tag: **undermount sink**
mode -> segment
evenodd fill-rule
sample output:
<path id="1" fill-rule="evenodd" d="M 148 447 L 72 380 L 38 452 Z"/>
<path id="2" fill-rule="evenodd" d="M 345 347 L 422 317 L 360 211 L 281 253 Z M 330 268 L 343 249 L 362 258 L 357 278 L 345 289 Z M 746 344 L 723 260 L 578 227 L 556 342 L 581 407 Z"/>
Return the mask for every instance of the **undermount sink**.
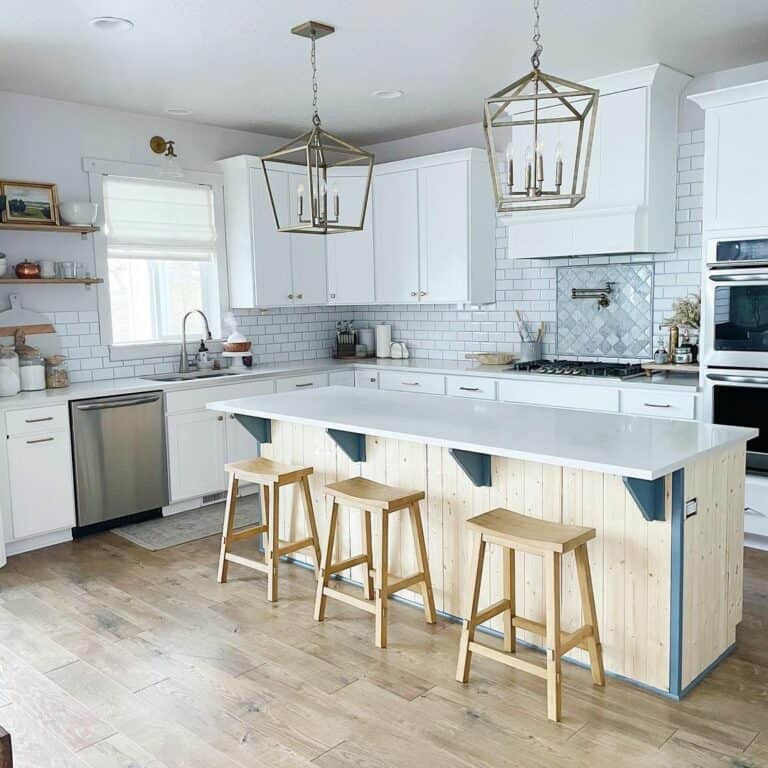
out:
<path id="1" fill-rule="evenodd" d="M 211 370 L 199 371 L 195 370 L 184 373 L 174 373 L 153 375 L 141 376 L 142 379 L 161 382 L 185 381 L 190 380 L 214 378 L 241 374 L 245 371 L 223 370 Z"/>

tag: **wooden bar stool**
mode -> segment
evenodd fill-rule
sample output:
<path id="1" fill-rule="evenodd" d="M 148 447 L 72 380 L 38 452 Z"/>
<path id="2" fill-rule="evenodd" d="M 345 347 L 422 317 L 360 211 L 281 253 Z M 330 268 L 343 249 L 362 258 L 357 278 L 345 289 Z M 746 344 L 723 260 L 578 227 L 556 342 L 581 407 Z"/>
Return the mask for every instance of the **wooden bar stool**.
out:
<path id="1" fill-rule="evenodd" d="M 323 553 L 317 587 L 314 616 L 316 620 L 323 621 L 328 597 L 355 606 L 375 615 L 375 646 L 381 648 L 387 648 L 388 597 L 401 590 L 420 584 L 427 623 L 435 623 L 434 600 L 419 505 L 419 501 L 425 498 L 424 491 L 408 491 L 358 477 L 327 485 L 324 490 L 333 499 L 327 545 Z M 418 572 L 404 577 L 388 574 L 389 514 L 406 509 L 410 511 Z M 339 504 L 361 510 L 364 516 L 363 543 L 365 553 L 333 563 L 333 551 L 336 534 Z M 329 586 L 330 576 L 360 564 L 366 565 L 367 571 L 363 582 L 364 600 L 339 591 Z M 372 552 L 371 511 L 378 513 L 379 538 L 376 553 Z"/>
<path id="2" fill-rule="evenodd" d="M 470 519 L 466 523 L 475 536 L 472 570 L 474 578 L 470 594 L 470 616 L 463 621 L 456 678 L 458 682 L 468 683 L 472 654 L 476 653 L 545 679 L 547 683 L 547 705 L 549 720 L 561 720 L 561 656 L 577 646 L 589 652 L 593 683 L 601 686 L 606 685 L 587 548 L 587 542 L 595 537 L 596 531 L 592 528 L 559 524 L 526 516 L 502 508 L 498 508 Z M 515 605 L 515 552 L 519 550 L 544 557 L 546 624 L 518 616 Z M 561 556 L 573 549 L 575 553 L 584 625 L 571 632 L 561 632 L 560 625 Z M 485 551 L 487 543 L 502 546 L 504 573 L 504 598 L 481 611 L 478 607 Z M 546 668 L 515 657 L 517 627 L 546 637 Z M 475 627 L 504 612 L 504 653 L 474 641 Z"/>
<path id="3" fill-rule="evenodd" d="M 278 463 L 267 458 L 262 457 L 228 464 L 224 467 L 229 475 L 229 480 L 218 572 L 218 582 L 226 583 L 229 561 L 267 573 L 267 598 L 271 603 L 278 600 L 278 565 L 280 557 L 306 548 L 311 548 L 317 574 L 320 561 L 319 541 L 308 479 L 313 472 L 313 467 L 300 467 Z M 295 483 L 302 493 L 310 536 L 296 541 L 279 541 L 280 503 L 279 488 Z M 241 481 L 257 483 L 261 486 L 263 518 L 260 524 L 249 526 L 233 532 L 239 483 Z M 264 563 L 232 553 L 228 550 L 232 543 L 258 536 L 267 533 L 267 543 Z"/>

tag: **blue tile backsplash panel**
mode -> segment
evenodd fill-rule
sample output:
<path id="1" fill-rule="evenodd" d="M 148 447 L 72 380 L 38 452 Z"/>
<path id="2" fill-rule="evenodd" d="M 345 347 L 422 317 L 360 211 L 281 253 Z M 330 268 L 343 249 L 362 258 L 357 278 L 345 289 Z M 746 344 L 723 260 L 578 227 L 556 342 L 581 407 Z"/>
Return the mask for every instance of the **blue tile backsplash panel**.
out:
<path id="1" fill-rule="evenodd" d="M 557 268 L 557 304 L 556 343 L 558 356 L 602 357 L 636 359 L 651 358 L 653 350 L 653 293 L 654 271 L 653 262 L 562 267 Z M 597 298 L 575 299 L 570 296 L 573 288 L 602 288 L 607 283 L 613 283 L 613 292 L 609 295 L 610 305 L 604 308 L 599 307 Z"/>

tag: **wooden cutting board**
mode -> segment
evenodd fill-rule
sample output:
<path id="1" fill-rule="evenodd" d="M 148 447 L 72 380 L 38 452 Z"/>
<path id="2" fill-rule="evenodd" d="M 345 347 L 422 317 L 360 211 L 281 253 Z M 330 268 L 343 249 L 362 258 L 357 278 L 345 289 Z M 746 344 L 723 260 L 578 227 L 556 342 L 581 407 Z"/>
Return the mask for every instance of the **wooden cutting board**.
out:
<path id="1" fill-rule="evenodd" d="M 25 335 L 55 333 L 55 329 L 46 315 L 28 310 L 22 308 L 20 297 L 16 294 L 10 294 L 10 309 L 0 312 L 0 337 L 15 336 L 17 330 L 23 331 Z"/>

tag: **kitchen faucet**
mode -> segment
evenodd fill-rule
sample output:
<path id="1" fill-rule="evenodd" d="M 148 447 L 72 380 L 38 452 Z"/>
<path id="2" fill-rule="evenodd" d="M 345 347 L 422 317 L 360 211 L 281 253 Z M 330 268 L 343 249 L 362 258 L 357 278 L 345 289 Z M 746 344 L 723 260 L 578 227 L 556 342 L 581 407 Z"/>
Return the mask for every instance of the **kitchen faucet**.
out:
<path id="1" fill-rule="evenodd" d="M 191 314 L 196 313 L 202 317 L 205 325 L 206 335 L 206 340 L 211 340 L 212 338 L 207 317 L 200 309 L 194 309 L 189 311 L 184 315 L 182 323 L 182 337 L 180 361 L 180 365 L 179 369 L 180 373 L 187 373 L 189 370 L 189 362 L 186 344 L 186 321 Z"/>

